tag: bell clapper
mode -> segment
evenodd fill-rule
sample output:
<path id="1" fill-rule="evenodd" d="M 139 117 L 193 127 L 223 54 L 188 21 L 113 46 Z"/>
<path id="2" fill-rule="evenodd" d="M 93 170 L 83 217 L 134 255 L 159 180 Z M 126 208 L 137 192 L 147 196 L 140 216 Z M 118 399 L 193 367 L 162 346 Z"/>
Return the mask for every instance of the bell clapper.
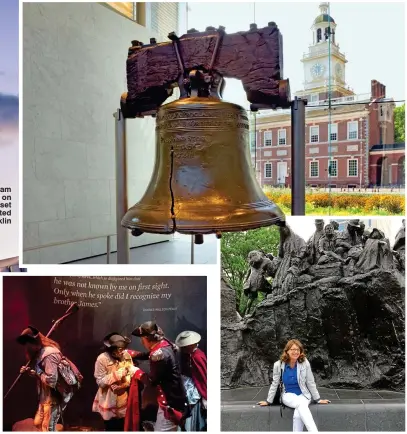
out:
<path id="1" fill-rule="evenodd" d="M 198 245 L 204 243 L 204 238 L 202 234 L 195 234 L 195 238 L 194 243 Z"/>
<path id="2" fill-rule="evenodd" d="M 136 228 L 131 230 L 131 234 L 136 237 L 141 236 L 144 232 Z"/>
<path id="3" fill-rule="evenodd" d="M 222 233 L 219 231 L 216 232 L 216 237 L 217 239 L 221 239 L 222 237 Z"/>

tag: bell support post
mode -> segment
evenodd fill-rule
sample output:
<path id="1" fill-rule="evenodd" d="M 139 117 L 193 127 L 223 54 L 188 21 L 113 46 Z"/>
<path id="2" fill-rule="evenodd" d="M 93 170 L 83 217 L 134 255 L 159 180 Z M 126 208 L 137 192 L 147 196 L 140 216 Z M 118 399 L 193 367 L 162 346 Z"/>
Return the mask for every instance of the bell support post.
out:
<path id="1" fill-rule="evenodd" d="M 307 101 L 303 99 L 295 97 L 291 104 L 291 111 L 292 151 L 291 184 L 292 188 L 291 203 L 292 216 L 305 216 L 305 106 Z"/>
<path id="2" fill-rule="evenodd" d="M 113 115 L 115 119 L 115 148 L 116 170 L 116 222 L 117 244 L 117 264 L 129 264 L 129 246 L 128 233 L 127 229 L 121 226 L 121 222 L 122 216 L 126 213 L 128 208 L 127 191 L 127 161 L 126 138 L 126 120 L 120 108 Z"/>

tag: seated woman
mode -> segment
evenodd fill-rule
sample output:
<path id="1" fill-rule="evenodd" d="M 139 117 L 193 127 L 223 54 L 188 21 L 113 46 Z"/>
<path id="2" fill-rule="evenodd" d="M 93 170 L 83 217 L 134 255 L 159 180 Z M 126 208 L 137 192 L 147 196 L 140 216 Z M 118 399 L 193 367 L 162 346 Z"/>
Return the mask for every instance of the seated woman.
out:
<path id="1" fill-rule="evenodd" d="M 264 406 L 272 404 L 281 380 L 283 387 L 281 399 L 282 403 L 291 408 L 295 409 L 293 417 L 293 431 L 303 431 L 304 424 L 308 432 L 312 431 L 317 432 L 318 430 L 308 407 L 312 398 L 319 404 L 327 404 L 331 401 L 320 399 L 309 361 L 305 357 L 303 346 L 298 340 L 293 340 L 288 341 L 280 358 L 274 365 L 273 374 L 273 380 L 269 390 L 268 396 L 266 401 L 260 401 L 257 405 Z"/>

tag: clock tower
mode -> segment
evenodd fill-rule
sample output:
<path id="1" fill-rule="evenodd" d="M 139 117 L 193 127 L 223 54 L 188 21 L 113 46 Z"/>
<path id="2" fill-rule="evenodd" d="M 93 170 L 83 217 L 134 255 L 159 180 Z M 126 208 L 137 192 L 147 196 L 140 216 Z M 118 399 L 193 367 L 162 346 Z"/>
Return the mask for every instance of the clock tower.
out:
<path id="1" fill-rule="evenodd" d="M 345 77 L 345 65 L 347 61 L 344 54 L 340 52 L 339 45 L 336 40 L 336 23 L 329 13 L 329 3 L 324 2 L 319 5 L 320 13 L 315 19 L 311 28 L 313 37 L 313 43 L 309 48 L 308 53 L 304 53 L 302 60 L 304 67 L 304 90 L 296 93 L 297 96 L 307 98 L 309 102 L 327 99 L 330 91 L 332 98 L 338 98 L 343 96 L 352 95 L 353 93 L 346 84 Z"/>

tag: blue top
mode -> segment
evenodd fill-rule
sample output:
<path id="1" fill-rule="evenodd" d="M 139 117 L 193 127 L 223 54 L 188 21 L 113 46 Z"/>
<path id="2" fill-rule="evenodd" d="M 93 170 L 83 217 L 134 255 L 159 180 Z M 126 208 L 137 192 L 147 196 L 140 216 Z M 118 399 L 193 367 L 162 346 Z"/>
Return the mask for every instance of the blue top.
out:
<path id="1" fill-rule="evenodd" d="M 289 364 L 286 364 L 285 367 L 283 374 L 283 383 L 285 388 L 285 392 L 288 393 L 293 393 L 297 395 L 301 395 L 303 393 L 302 392 L 299 386 L 297 378 L 297 362 L 294 367 L 295 368 L 291 368 Z"/>

